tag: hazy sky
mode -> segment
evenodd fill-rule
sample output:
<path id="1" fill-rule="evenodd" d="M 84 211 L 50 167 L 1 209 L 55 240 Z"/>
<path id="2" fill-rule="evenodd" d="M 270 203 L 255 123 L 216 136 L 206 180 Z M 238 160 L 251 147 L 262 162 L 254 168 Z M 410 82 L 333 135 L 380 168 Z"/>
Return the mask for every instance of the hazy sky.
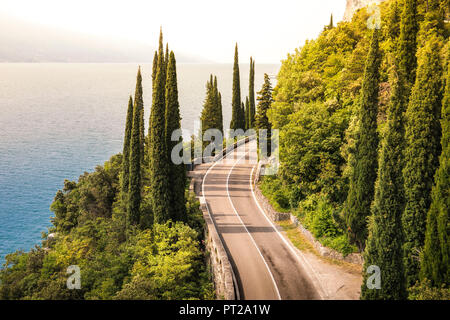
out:
<path id="1" fill-rule="evenodd" d="M 0 0 L 0 13 L 17 17 L 30 22 L 36 22 L 58 28 L 120 39 L 136 40 L 149 44 L 156 45 L 160 26 L 162 25 L 165 38 L 172 50 L 198 55 L 216 62 L 232 62 L 235 42 L 238 42 L 241 60 L 253 55 L 258 63 L 277 63 L 307 39 L 315 38 L 329 20 L 331 12 L 337 21 L 341 21 L 345 8 L 346 0 L 171 0 L 147 1 L 139 0 Z"/>

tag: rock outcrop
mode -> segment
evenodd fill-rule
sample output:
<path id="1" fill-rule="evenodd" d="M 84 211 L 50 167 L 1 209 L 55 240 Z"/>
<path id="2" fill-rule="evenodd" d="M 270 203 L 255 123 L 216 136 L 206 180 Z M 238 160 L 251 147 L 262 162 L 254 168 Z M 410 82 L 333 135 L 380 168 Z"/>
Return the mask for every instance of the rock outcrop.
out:
<path id="1" fill-rule="evenodd" d="M 380 3 L 387 0 L 347 0 L 346 9 L 343 20 L 345 21 L 349 21 L 352 19 L 353 15 L 356 11 L 373 3 L 379 4 Z"/>

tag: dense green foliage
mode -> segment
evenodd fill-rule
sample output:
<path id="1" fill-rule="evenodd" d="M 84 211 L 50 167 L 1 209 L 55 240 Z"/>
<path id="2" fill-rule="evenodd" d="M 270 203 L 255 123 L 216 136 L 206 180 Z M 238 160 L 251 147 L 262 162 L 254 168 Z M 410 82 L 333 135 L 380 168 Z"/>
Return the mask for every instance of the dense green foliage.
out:
<path id="1" fill-rule="evenodd" d="M 54 233 L 54 237 L 45 237 L 41 246 L 37 246 L 28 253 L 20 251 L 7 256 L 5 266 L 0 272 L 0 299 L 208 299 L 213 298 L 213 290 L 204 261 L 204 250 L 200 242 L 203 236 L 203 220 L 198 201 L 190 194 L 186 205 L 188 212 L 187 224 L 179 223 L 167 223 L 142 231 L 131 227 L 126 241 L 125 217 L 115 201 L 119 195 L 119 177 L 122 166 L 122 155 L 115 155 L 102 166 L 98 166 L 95 172 L 82 175 L 77 183 L 66 180 L 63 190 L 58 191 L 51 208 L 55 214 L 53 221 L 54 227 L 49 230 Z M 66 283 L 69 276 L 66 272 L 69 265 L 79 265 L 81 272 L 81 290 L 67 290 Z"/>
<path id="2" fill-rule="evenodd" d="M 168 176 L 169 172 L 169 162 L 166 141 L 165 125 L 166 127 L 165 114 L 166 107 L 165 98 L 166 90 L 165 86 L 166 80 L 166 72 L 165 59 L 163 45 L 162 32 L 160 36 L 156 79 L 155 81 L 153 99 L 150 119 L 149 158 L 151 191 L 149 194 L 155 223 L 163 223 L 171 218 L 170 187 Z"/>
<path id="3" fill-rule="evenodd" d="M 434 178 L 441 148 L 439 122 L 442 93 L 442 71 L 447 69 L 448 55 L 442 53 L 441 48 L 448 47 L 449 25 L 443 22 L 449 11 L 447 0 L 421 1 L 392 0 L 381 3 L 381 28 L 378 32 L 379 50 L 371 64 L 371 31 L 367 27 L 368 14 L 364 8 L 356 12 L 351 21 L 327 25 L 317 39 L 309 41 L 283 61 L 273 93 L 274 102 L 266 114 L 272 127 L 280 130 L 280 168 L 277 176 L 263 179 L 261 188 L 278 210 L 295 212 L 316 236 L 323 234 L 318 226 L 330 225 L 354 233 L 360 250 L 366 246 L 364 271 L 370 265 L 380 266 L 382 274 L 382 290 L 368 290 L 364 283 L 369 275 L 363 274 L 362 299 L 404 299 L 407 295 L 407 290 L 418 278 L 419 258 L 422 263 L 422 279 L 433 279 L 428 284 L 441 290 L 441 285 L 448 285 L 447 270 L 448 252 L 443 243 L 448 237 L 447 219 L 448 209 L 445 204 L 440 204 L 439 210 L 429 211 L 431 200 L 443 203 L 447 197 L 448 178 Z M 422 298 L 431 292 L 425 282 L 414 288 L 415 292 L 410 298 Z M 424 249 L 426 213 L 430 216 L 428 223 L 429 245 Z M 433 191 L 433 199 L 430 194 L 433 181 L 441 181 L 440 191 Z M 314 224 L 321 219 L 329 222 Z M 442 217 L 440 230 L 438 216 Z M 330 214 L 323 208 L 330 208 Z"/>
<path id="4" fill-rule="evenodd" d="M 176 63 L 174 52 L 170 52 L 169 60 L 167 68 L 166 99 L 165 121 L 166 121 L 165 127 L 167 151 L 167 157 L 169 160 L 169 171 L 168 176 L 171 186 L 170 191 L 171 215 L 172 221 L 186 221 L 186 216 L 185 197 L 184 197 L 186 182 L 186 172 L 184 164 L 176 164 L 171 161 L 171 152 L 176 145 L 183 142 L 182 136 L 176 141 L 172 141 L 172 133 L 176 130 L 181 129 L 181 119 L 179 107 L 177 82 Z"/>

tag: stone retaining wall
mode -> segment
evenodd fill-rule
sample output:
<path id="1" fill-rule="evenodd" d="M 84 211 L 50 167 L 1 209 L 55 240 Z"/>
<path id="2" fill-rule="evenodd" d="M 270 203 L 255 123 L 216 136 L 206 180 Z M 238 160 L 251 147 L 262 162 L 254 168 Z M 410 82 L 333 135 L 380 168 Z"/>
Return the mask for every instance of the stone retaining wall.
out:
<path id="1" fill-rule="evenodd" d="M 194 161 L 193 170 L 188 173 L 188 175 L 191 179 L 189 190 L 195 193 L 200 201 L 200 205 L 206 225 L 205 226 L 205 231 L 206 247 L 209 253 L 210 264 L 217 298 L 227 300 L 235 300 L 239 299 L 239 295 L 238 290 L 235 284 L 235 278 L 233 269 L 228 256 L 218 232 L 215 224 L 208 210 L 208 205 L 201 194 L 201 187 L 204 173 L 195 170 L 198 164 Z M 213 162 L 219 160 L 229 152 L 242 144 L 246 143 L 254 137 L 248 137 L 238 141 L 234 144 L 225 149 L 212 159 L 201 159 L 197 162 Z"/>
<path id="2" fill-rule="evenodd" d="M 236 300 L 235 285 L 234 287 L 233 272 L 232 267 L 227 254 L 218 233 L 214 223 L 212 220 L 207 207 L 207 203 L 205 202 L 203 197 L 200 197 L 200 208 L 202 211 L 205 222 L 205 231 L 206 247 L 209 253 L 210 265 L 216 292 L 217 299 L 232 300 Z M 191 175 L 191 181 L 189 189 L 197 194 L 198 194 L 201 187 L 202 179 L 203 175 Z"/>

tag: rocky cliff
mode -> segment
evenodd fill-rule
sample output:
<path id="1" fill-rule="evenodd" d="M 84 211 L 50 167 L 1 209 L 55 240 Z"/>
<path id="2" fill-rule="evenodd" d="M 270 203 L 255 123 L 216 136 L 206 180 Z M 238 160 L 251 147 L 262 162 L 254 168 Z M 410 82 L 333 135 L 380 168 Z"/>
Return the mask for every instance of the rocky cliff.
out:
<path id="1" fill-rule="evenodd" d="M 346 9 L 343 20 L 345 21 L 349 21 L 351 20 L 354 13 L 359 9 L 367 6 L 372 3 L 376 3 L 378 4 L 387 0 L 347 0 Z"/>

